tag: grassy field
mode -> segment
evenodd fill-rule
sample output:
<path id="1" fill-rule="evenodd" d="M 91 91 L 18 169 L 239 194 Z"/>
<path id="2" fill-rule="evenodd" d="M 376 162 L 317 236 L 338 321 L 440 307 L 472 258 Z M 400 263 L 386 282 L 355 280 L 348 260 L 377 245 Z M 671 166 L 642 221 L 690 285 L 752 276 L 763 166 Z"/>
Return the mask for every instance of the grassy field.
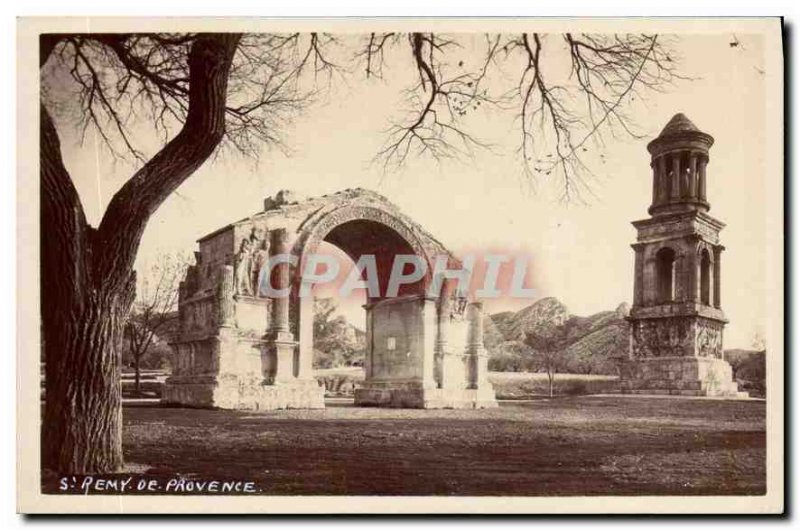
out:
<path id="1" fill-rule="evenodd" d="M 255 412 L 129 406 L 124 409 L 124 451 L 129 473 L 166 480 L 175 476 L 206 480 L 253 480 L 259 493 L 290 495 L 318 494 L 351 495 L 694 495 L 763 494 L 765 490 L 765 402 L 604 396 L 580 396 L 512 403 L 490 410 L 413 410 L 356 408 L 348 405 L 330 406 L 326 410 Z M 45 476 L 45 491 L 55 490 L 57 477 Z"/>
<path id="2" fill-rule="evenodd" d="M 543 373 L 511 372 L 489 372 L 489 379 L 492 384 L 499 399 L 523 399 L 544 396 L 548 395 L 548 382 L 547 375 Z M 554 392 L 556 396 L 613 393 L 619 392 L 618 377 L 601 375 L 563 374 L 556 374 L 554 382 Z M 358 386 L 364 379 L 364 373 L 363 368 L 357 367 L 315 370 L 315 377 L 324 383 L 328 396 L 345 395 L 351 395 L 354 387 Z"/>

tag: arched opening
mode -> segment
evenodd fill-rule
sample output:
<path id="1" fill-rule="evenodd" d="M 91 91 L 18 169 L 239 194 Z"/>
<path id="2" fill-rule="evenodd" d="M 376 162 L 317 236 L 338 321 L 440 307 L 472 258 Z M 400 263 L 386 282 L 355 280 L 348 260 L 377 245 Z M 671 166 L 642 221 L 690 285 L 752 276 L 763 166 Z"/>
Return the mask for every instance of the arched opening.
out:
<path id="1" fill-rule="evenodd" d="M 389 225 L 369 219 L 355 219 L 338 224 L 325 234 L 319 243 L 305 250 L 301 263 L 308 258 L 310 252 L 331 256 L 340 264 L 340 271 L 335 281 L 317 286 L 312 291 L 314 296 L 300 300 L 299 322 L 300 348 L 305 349 L 299 356 L 312 355 L 314 376 L 325 384 L 327 398 L 352 398 L 356 390 L 372 376 L 380 377 L 393 370 L 398 361 L 394 358 L 401 354 L 405 357 L 414 349 L 414 332 L 406 311 L 416 309 L 415 305 L 403 306 L 392 304 L 390 309 L 381 309 L 375 305 L 393 301 L 386 298 L 396 255 L 418 255 L 409 241 Z M 362 256 L 374 256 L 375 274 L 379 290 L 378 296 L 371 296 L 366 288 L 341 290 Z M 423 294 L 427 285 L 424 277 L 416 282 L 399 285 L 398 298 Z M 409 275 L 415 266 L 407 264 L 402 272 Z M 368 280 L 369 271 L 362 268 L 361 280 Z"/>
<path id="2" fill-rule="evenodd" d="M 358 219 L 346 222 L 335 227 L 324 237 L 324 241 L 338 247 L 356 263 L 361 256 L 369 255 L 375 256 L 378 280 L 382 299 L 385 295 L 395 258 L 399 255 L 416 255 L 409 242 L 397 232 L 387 225 L 371 220 Z M 421 294 L 424 289 L 422 279 L 412 284 L 401 285 L 398 295 L 402 296 L 408 294 Z M 408 263 L 402 272 L 409 274 L 414 266 Z"/>
<path id="3" fill-rule="evenodd" d="M 656 271 L 658 302 L 671 302 L 675 300 L 675 251 L 668 247 L 659 250 L 656 255 Z"/>
<path id="4" fill-rule="evenodd" d="M 700 267 L 700 292 L 701 304 L 710 305 L 711 295 L 710 283 L 711 263 L 710 255 L 707 249 L 703 249 L 701 252 Z"/>
<path id="5" fill-rule="evenodd" d="M 323 242 L 318 249 L 318 253 L 333 257 L 340 266 L 340 273 L 336 281 L 320 285 L 313 290 L 314 315 L 313 326 L 313 369 L 346 369 L 363 367 L 365 348 L 365 316 L 363 307 L 367 300 L 365 290 L 356 290 L 343 297 L 338 289 L 341 283 L 354 265 L 350 258 L 342 251 L 333 245 Z"/>

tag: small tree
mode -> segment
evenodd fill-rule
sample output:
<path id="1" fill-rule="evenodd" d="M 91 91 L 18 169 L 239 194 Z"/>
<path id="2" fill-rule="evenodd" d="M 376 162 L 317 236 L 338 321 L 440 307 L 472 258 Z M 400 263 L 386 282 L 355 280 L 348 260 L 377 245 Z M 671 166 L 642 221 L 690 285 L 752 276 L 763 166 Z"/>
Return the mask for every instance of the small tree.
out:
<path id="1" fill-rule="evenodd" d="M 527 369 L 528 362 L 530 355 L 530 348 L 520 341 L 506 341 L 496 345 L 492 348 L 489 360 L 489 370 L 501 372 L 521 372 Z"/>
<path id="2" fill-rule="evenodd" d="M 137 297 L 126 323 L 124 332 L 129 344 L 129 353 L 135 373 L 135 395 L 140 394 L 141 365 L 142 359 L 146 356 L 159 332 L 178 316 L 175 311 L 178 299 L 178 287 L 186 268 L 186 260 L 180 256 L 162 255 L 148 270 L 137 289 Z"/>
<path id="3" fill-rule="evenodd" d="M 532 364 L 533 369 L 545 371 L 548 377 L 549 396 L 553 398 L 555 374 L 566 369 L 569 359 L 567 353 L 567 327 L 564 323 L 559 325 L 543 328 L 534 332 L 526 332 L 525 344 L 531 348 Z"/>
<path id="4" fill-rule="evenodd" d="M 354 328 L 344 316 L 335 314 L 337 307 L 335 300 L 329 298 L 315 299 L 314 332 L 314 346 L 316 351 L 321 353 L 317 356 L 316 363 L 318 367 L 327 368 L 345 365 L 350 365 L 360 357 L 363 359 L 365 348 L 363 337 L 359 337 Z"/>

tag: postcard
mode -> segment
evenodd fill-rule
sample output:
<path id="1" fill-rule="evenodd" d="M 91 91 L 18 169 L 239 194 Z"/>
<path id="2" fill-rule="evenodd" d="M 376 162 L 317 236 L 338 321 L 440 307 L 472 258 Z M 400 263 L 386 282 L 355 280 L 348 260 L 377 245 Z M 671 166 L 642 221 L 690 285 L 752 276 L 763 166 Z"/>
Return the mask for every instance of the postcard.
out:
<path id="1" fill-rule="evenodd" d="M 18 23 L 18 510 L 25 513 L 492 513 L 782 513 L 784 509 L 784 156 L 782 20 L 778 18 L 481 19 L 21 18 Z"/>

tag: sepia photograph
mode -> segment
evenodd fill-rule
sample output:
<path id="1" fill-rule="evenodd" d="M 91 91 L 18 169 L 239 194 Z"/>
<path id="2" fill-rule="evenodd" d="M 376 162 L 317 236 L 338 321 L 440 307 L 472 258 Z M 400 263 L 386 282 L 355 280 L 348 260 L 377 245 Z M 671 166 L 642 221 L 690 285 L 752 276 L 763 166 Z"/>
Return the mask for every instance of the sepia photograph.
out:
<path id="1" fill-rule="evenodd" d="M 781 18 L 449 19 L 64 18 L 17 19 L 18 511 L 29 513 L 781 513 L 784 509 L 784 107 L 783 22 Z"/>

